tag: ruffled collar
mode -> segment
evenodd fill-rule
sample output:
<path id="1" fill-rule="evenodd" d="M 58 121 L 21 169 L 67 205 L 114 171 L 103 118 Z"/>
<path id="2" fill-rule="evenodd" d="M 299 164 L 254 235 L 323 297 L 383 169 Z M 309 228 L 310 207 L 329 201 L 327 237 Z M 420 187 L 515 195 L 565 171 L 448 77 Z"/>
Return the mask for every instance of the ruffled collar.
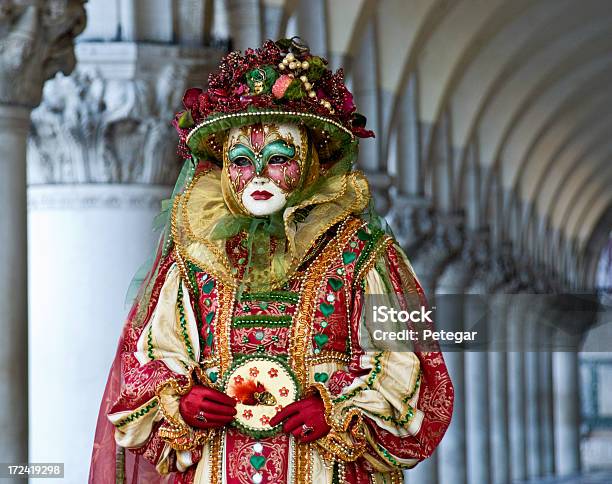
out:
<path id="1" fill-rule="evenodd" d="M 196 174 L 183 193 L 176 196 L 172 214 L 172 229 L 174 242 L 180 256 L 227 284 L 237 287 L 246 287 L 252 291 L 276 289 L 284 285 L 299 267 L 319 238 L 333 226 L 349 216 L 363 213 L 370 200 L 370 193 L 367 180 L 361 172 L 343 173 L 321 178 L 316 184 L 316 189 L 302 200 L 288 207 L 275 218 L 258 218 L 232 213 L 225 201 L 221 184 L 222 170 L 213 164 Z M 242 263 L 250 264 L 249 270 L 239 272 L 226 253 L 226 240 L 241 231 L 247 234 L 250 257 Z M 271 254 L 262 258 L 256 254 Z M 271 239 L 276 239 L 275 243 L 270 244 Z"/>

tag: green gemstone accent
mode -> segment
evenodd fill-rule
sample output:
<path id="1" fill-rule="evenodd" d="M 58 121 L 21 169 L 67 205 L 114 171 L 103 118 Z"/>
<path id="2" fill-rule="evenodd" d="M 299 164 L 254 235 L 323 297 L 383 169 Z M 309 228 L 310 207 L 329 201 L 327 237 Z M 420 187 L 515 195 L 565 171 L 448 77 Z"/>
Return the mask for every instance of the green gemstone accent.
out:
<path id="1" fill-rule="evenodd" d="M 315 381 L 317 382 L 324 383 L 329 379 L 329 375 L 325 372 L 320 372 L 322 373 L 315 373 L 314 378 Z"/>
<path id="2" fill-rule="evenodd" d="M 208 346 L 212 346 L 213 344 L 213 334 L 211 333 L 210 332 L 207 336 L 206 341 L 206 345 Z"/>
<path id="3" fill-rule="evenodd" d="M 242 340 L 243 344 L 244 342 L 245 344 L 249 342 L 249 340 L 248 336 L 244 335 L 246 336 L 243 336 Z"/>
<path id="4" fill-rule="evenodd" d="M 343 285 L 343 281 L 339 279 L 335 278 L 330 278 L 329 277 L 328 282 L 330 286 L 334 291 L 338 291 Z"/>
<path id="5" fill-rule="evenodd" d="M 262 331 L 257 331 L 255 334 L 255 338 L 259 341 L 263 340 L 265 335 L 266 334 Z"/>
<path id="6" fill-rule="evenodd" d="M 344 275 L 345 273 L 345 269 L 341 267 L 337 269 L 336 268 L 336 273 L 339 275 Z"/>
<path id="7" fill-rule="evenodd" d="M 321 347 L 327 343 L 329 339 L 329 338 L 326 334 L 318 333 L 320 334 L 315 334 L 314 338 L 318 346 Z"/>
<path id="8" fill-rule="evenodd" d="M 334 311 L 334 306 L 330 304 L 325 303 L 321 303 L 319 307 L 324 316 L 327 317 L 331 315 Z"/>
<path id="9" fill-rule="evenodd" d="M 216 372 L 210 372 L 208 375 L 209 379 L 214 383 L 218 380 L 218 373 Z"/>
<path id="10" fill-rule="evenodd" d="M 278 307 L 280 311 L 285 311 L 286 309 L 286 305 L 284 304 L 280 304 Z"/>
<path id="11" fill-rule="evenodd" d="M 259 303 L 259 307 L 263 310 L 266 310 L 268 307 L 268 303 L 263 301 Z"/>
<path id="12" fill-rule="evenodd" d="M 204 304 L 209 307 L 213 304 L 212 303 L 211 299 L 207 298 L 204 300 Z"/>
<path id="13" fill-rule="evenodd" d="M 214 287 L 214 280 L 210 279 L 207 283 L 203 285 L 202 290 L 203 293 L 206 294 L 210 294 L 212 290 Z"/>
<path id="14" fill-rule="evenodd" d="M 211 324 L 214 317 L 215 313 L 214 311 L 210 311 L 210 312 L 206 314 L 205 319 L 207 323 L 208 324 L 210 325 Z"/>
<path id="15" fill-rule="evenodd" d="M 343 261 L 345 264 L 349 264 L 353 262 L 356 259 L 357 255 L 355 252 L 343 252 L 342 257 Z"/>
<path id="16" fill-rule="evenodd" d="M 356 248 L 357 246 L 357 242 L 353 241 L 351 241 L 349 245 L 351 246 L 349 247 Z"/>
<path id="17" fill-rule="evenodd" d="M 257 470 L 259 470 L 264 466 L 266 459 L 266 457 L 262 455 L 254 455 L 250 457 L 250 462 L 253 467 Z"/>
<path id="18" fill-rule="evenodd" d="M 324 320 L 322 322 L 321 320 L 320 326 L 324 328 L 328 326 L 328 322 Z"/>
<path id="19" fill-rule="evenodd" d="M 273 342 L 278 342 L 279 340 L 279 339 L 278 335 L 272 335 L 271 338 Z"/>
<path id="20" fill-rule="evenodd" d="M 319 348 L 315 348 L 314 351 L 315 354 L 319 354 L 321 351 L 321 349 Z"/>
<path id="21" fill-rule="evenodd" d="M 238 259 L 238 264 L 243 265 L 246 261 L 247 260 L 243 257 L 242 257 Z"/>
<path id="22" fill-rule="evenodd" d="M 250 310 L 249 306 L 245 304 L 242 308 L 245 312 Z"/>
<path id="23" fill-rule="evenodd" d="M 370 236 L 365 230 L 361 229 L 360 228 L 357 232 L 357 236 L 360 240 L 364 241 L 369 240 Z"/>

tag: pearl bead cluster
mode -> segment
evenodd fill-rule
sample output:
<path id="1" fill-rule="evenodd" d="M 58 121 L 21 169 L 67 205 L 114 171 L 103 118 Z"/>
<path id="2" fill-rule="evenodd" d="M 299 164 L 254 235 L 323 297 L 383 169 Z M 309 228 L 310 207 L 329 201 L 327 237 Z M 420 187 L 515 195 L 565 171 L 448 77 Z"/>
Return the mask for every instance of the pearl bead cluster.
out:
<path id="1" fill-rule="evenodd" d="M 291 78 L 299 74 L 299 79 L 302 83 L 307 93 L 309 98 L 313 99 L 316 98 L 316 94 L 311 83 L 306 75 L 302 71 L 307 71 L 310 65 L 308 61 L 299 61 L 293 53 L 288 53 L 278 65 L 280 71 L 284 71 L 288 69 L 295 72 L 291 72 L 288 74 Z M 333 115 L 335 112 L 329 101 L 322 99 L 318 102 L 332 113 Z"/>

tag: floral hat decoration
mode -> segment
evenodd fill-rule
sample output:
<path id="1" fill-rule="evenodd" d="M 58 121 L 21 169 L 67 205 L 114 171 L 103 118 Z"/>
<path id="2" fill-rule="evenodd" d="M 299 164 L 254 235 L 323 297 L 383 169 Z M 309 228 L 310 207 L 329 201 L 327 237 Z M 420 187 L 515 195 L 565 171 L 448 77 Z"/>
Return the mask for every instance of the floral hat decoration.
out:
<path id="1" fill-rule="evenodd" d="M 366 118 L 356 111 L 352 95 L 345 85 L 343 69 L 331 72 L 326 59 L 311 54 L 310 49 L 298 37 L 289 39 L 268 40 L 259 49 L 248 49 L 243 53 L 237 51 L 227 54 L 222 60 L 218 71 L 209 76 L 207 90 L 192 88 L 186 91 L 183 100 L 185 110 L 176 115 L 174 125 L 180 135 L 179 152 L 184 159 L 193 156 L 202 159 L 210 159 L 220 164 L 222 160 L 222 146 L 224 133 L 231 128 L 257 123 L 274 122 L 301 122 L 309 128 L 318 150 L 322 165 L 330 164 L 342 157 L 347 146 L 357 143 L 357 138 L 373 137 L 375 133 L 365 128 Z"/>

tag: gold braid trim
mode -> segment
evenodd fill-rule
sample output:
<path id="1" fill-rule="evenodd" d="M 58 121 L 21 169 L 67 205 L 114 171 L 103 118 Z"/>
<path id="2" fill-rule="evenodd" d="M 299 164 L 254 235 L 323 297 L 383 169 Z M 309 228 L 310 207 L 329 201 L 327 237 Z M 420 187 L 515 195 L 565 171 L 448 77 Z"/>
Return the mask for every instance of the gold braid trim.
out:
<path id="1" fill-rule="evenodd" d="M 230 342 L 231 321 L 235 302 L 235 287 L 232 285 L 226 285 L 217 279 L 218 303 L 218 307 L 217 314 L 214 326 L 214 340 L 215 344 L 214 349 L 215 354 L 218 358 L 220 371 L 220 376 L 223 376 L 227 370 L 231 367 L 233 359 L 231 351 Z"/>
<path id="2" fill-rule="evenodd" d="M 350 356 L 344 353 L 332 350 L 328 350 L 317 355 L 307 355 L 306 359 L 308 366 L 312 366 L 325 363 L 335 363 L 346 364 L 350 363 Z"/>
<path id="3" fill-rule="evenodd" d="M 164 419 L 164 421 L 158 430 L 159 436 L 170 445 L 171 448 L 178 451 L 192 450 L 202 446 L 210 438 L 214 431 L 209 429 L 203 430 L 191 428 L 182 418 L 178 410 L 174 411 L 167 407 L 174 401 L 177 396 L 182 396 L 188 393 L 193 385 L 193 379 L 190 371 L 187 376 L 188 380 L 185 385 L 181 385 L 177 379 L 172 378 L 157 385 L 156 390 L 156 394 L 160 403 L 159 407 Z"/>
<path id="4" fill-rule="evenodd" d="M 360 219 L 353 217 L 347 217 L 340 226 L 337 233 L 322 252 L 313 260 L 306 274 L 300 291 L 302 296 L 292 330 L 289 353 L 289 363 L 297 378 L 302 388 L 306 388 L 308 382 L 307 365 L 308 358 L 311 354 L 312 324 L 316 310 L 320 287 L 326 272 L 332 263 L 338 256 L 336 248 L 340 246 L 345 246 L 354 233 L 363 223 Z M 312 482 L 312 465 L 311 444 L 296 442 L 295 449 L 294 476 L 299 476 L 305 482 Z M 356 453 L 352 452 L 339 434 L 337 436 L 333 431 L 324 438 L 317 441 L 318 445 L 323 441 L 325 455 L 331 456 L 336 455 L 349 461 Z M 326 448 L 335 450 L 331 454 Z"/>
<path id="5" fill-rule="evenodd" d="M 221 477 L 222 473 L 223 451 L 224 453 L 223 443 L 225 436 L 225 432 L 223 429 L 221 432 L 217 432 L 213 437 L 211 442 L 209 455 L 211 464 L 211 484 L 219 484 L 223 481 Z"/>
<path id="6" fill-rule="evenodd" d="M 326 271 L 336 256 L 335 248 L 337 243 L 346 244 L 355 228 L 362 223 L 357 219 L 350 217 L 343 222 L 334 238 L 328 243 L 326 247 L 312 262 L 305 275 L 300 291 L 302 295 L 292 329 L 289 352 L 289 364 L 302 388 L 307 386 L 307 356 L 310 355 L 311 345 L 312 322 L 316 311 L 316 304 L 320 287 Z M 312 465 L 311 444 L 295 442 L 294 476 L 298 476 L 305 482 L 312 482 Z"/>
<path id="7" fill-rule="evenodd" d="M 345 462 L 351 462 L 362 456 L 366 449 L 366 437 L 363 429 L 362 412 L 356 408 L 351 409 L 343 416 L 341 421 L 334 418 L 334 403 L 327 387 L 319 382 L 313 382 L 306 392 L 307 395 L 317 393 L 321 398 L 324 404 L 325 412 L 325 419 L 331 430 L 329 434 L 316 442 L 321 450 L 321 454 L 325 460 L 330 461 L 339 459 Z"/>

